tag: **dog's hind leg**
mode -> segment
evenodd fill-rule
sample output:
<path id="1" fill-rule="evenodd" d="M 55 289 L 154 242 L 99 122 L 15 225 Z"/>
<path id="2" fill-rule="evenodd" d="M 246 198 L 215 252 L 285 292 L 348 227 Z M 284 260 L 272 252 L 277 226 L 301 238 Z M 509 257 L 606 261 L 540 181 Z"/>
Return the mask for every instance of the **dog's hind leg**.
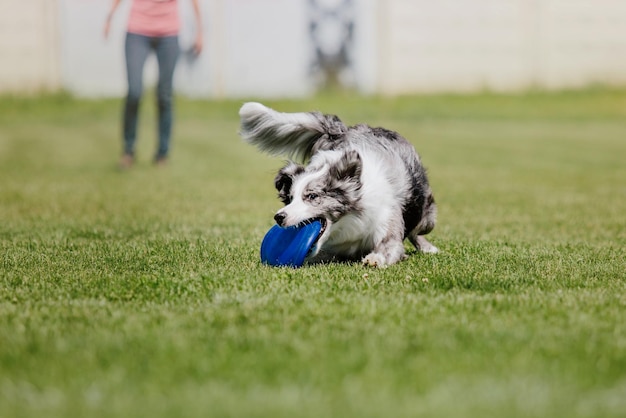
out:
<path id="1" fill-rule="evenodd" d="M 427 205 L 421 220 L 418 224 L 408 235 L 410 241 L 418 251 L 426 253 L 435 253 L 439 252 L 438 248 L 431 244 L 424 236 L 425 235 L 431 232 L 435 225 L 436 221 L 436 217 L 437 209 L 431 194 L 428 200 L 427 198 Z"/>
<path id="2" fill-rule="evenodd" d="M 409 237 L 410 242 L 414 245 L 417 250 L 425 253 L 429 253 L 433 254 L 439 252 L 439 249 L 428 241 L 424 236 L 420 235 L 414 235 L 410 234 Z"/>

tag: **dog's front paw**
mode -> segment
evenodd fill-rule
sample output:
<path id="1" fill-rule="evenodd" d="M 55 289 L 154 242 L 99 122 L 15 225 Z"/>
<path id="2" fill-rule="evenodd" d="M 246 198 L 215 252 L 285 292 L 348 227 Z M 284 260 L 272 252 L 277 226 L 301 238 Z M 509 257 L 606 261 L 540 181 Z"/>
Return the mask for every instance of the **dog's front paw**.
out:
<path id="1" fill-rule="evenodd" d="M 385 256 L 379 253 L 370 253 L 362 259 L 362 262 L 363 266 L 370 267 L 374 267 L 383 268 L 387 266 L 386 260 Z"/>

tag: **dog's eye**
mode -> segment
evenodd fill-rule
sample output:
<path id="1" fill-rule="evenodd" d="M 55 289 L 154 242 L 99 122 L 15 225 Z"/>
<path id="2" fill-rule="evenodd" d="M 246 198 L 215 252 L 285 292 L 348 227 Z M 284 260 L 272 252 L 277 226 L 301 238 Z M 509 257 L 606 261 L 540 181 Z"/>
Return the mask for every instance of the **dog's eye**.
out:
<path id="1" fill-rule="evenodd" d="M 319 196 L 318 194 L 314 193 L 310 193 L 305 196 L 307 200 L 316 200 Z"/>

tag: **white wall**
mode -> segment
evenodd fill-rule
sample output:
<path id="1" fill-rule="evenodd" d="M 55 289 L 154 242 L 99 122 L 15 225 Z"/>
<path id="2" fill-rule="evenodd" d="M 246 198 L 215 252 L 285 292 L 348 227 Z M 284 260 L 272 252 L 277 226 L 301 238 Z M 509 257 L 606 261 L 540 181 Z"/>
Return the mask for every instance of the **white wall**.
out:
<path id="1" fill-rule="evenodd" d="M 123 2 L 119 9 L 114 17 L 109 39 L 105 39 L 103 31 L 106 17 L 111 4 L 110 0 L 59 0 L 60 6 L 62 80 L 64 88 L 75 94 L 83 96 L 116 95 L 121 95 L 125 89 L 123 55 L 123 29 L 126 20 L 125 16 L 129 10 L 127 2 Z"/>
<path id="2" fill-rule="evenodd" d="M 355 20 L 354 39 L 350 56 L 353 65 L 348 80 L 358 91 L 391 95 L 424 92 L 493 90 L 507 91 L 538 87 L 553 89 L 585 86 L 593 83 L 626 85 L 626 0 L 352 0 Z M 175 83 L 178 93 L 200 97 L 300 97 L 315 91 L 315 82 L 310 72 L 313 48 L 308 29 L 308 0 L 200 0 L 205 30 L 205 50 L 198 58 L 184 52 L 177 68 Z M 114 19 L 110 39 L 103 38 L 103 24 L 112 0 L 0 0 L 0 91 L 16 92 L 65 89 L 80 96 L 123 96 L 126 86 L 123 51 L 124 35 L 130 0 L 124 0 Z M 179 0 L 183 21 L 180 45 L 188 51 L 194 37 L 193 19 L 189 0 Z M 156 63 L 152 57 L 146 69 L 146 85 L 153 84 L 156 77 Z M 328 4 L 340 0 L 323 0 Z"/>
<path id="3" fill-rule="evenodd" d="M 626 0 L 546 0 L 540 3 L 538 30 L 541 34 L 541 45 L 537 67 L 539 84 L 549 88 L 572 87 L 579 87 L 592 83 L 618 84 L 622 85 L 626 84 Z"/>
<path id="4" fill-rule="evenodd" d="M 55 0 L 0 0 L 0 55 L 2 63 L 0 67 L 0 92 L 35 92 L 58 89 L 60 85 L 60 68 L 58 42 L 58 6 Z"/>
<path id="5" fill-rule="evenodd" d="M 517 90 L 533 87 L 556 88 L 580 87 L 591 83 L 626 84 L 626 0 L 387 0 L 380 16 L 381 46 L 378 91 L 388 94 L 419 92 L 495 90 Z"/>
<path id="6" fill-rule="evenodd" d="M 489 0 L 473 1 L 441 0 L 434 2 L 427 0 L 389 0 L 382 20 L 383 44 L 381 55 L 380 89 L 386 93 L 400 93 L 404 91 L 429 91 L 452 90 L 466 91 L 488 86 L 495 88 L 509 88 L 525 83 L 530 74 L 527 56 L 531 54 L 533 38 L 527 0 Z"/>
<path id="7" fill-rule="evenodd" d="M 381 47 L 380 41 L 383 34 L 379 28 L 381 9 L 387 6 L 383 0 L 352 0 L 355 4 L 355 17 L 354 40 L 352 58 L 354 74 L 354 85 L 358 91 L 368 94 L 374 94 L 378 92 L 379 84 L 378 82 L 381 63 L 380 57 Z"/>
<path id="8" fill-rule="evenodd" d="M 240 0 L 238 1 L 223 1 L 222 17 L 217 19 L 221 24 L 223 40 L 217 57 L 223 89 L 222 94 L 229 97 L 256 96 L 301 96 L 312 92 L 313 85 L 308 79 L 307 71 L 311 55 L 308 46 L 308 42 L 304 2 L 291 0 Z"/>

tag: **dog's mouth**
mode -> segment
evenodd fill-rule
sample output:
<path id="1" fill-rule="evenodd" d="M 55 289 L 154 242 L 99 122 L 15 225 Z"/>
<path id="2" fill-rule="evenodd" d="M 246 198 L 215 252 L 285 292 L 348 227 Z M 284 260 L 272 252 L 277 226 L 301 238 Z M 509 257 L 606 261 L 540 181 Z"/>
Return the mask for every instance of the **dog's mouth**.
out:
<path id="1" fill-rule="evenodd" d="M 328 222 L 325 218 L 321 217 L 314 217 L 316 218 L 311 218 L 303 221 L 297 224 L 296 227 L 302 227 L 313 223 L 319 221 L 321 225 L 321 228 L 315 239 L 312 244 L 307 256 L 317 253 L 317 247 L 319 241 L 326 231 Z"/>
<path id="2" fill-rule="evenodd" d="M 325 218 L 321 217 L 314 217 L 316 218 L 311 218 L 303 221 L 298 224 L 297 223 L 297 227 L 302 227 L 306 225 L 311 224 L 317 221 L 321 222 L 321 229 L 318 235 L 313 244 L 313 248 L 316 245 L 318 240 L 323 236 L 327 226 L 327 221 Z"/>

